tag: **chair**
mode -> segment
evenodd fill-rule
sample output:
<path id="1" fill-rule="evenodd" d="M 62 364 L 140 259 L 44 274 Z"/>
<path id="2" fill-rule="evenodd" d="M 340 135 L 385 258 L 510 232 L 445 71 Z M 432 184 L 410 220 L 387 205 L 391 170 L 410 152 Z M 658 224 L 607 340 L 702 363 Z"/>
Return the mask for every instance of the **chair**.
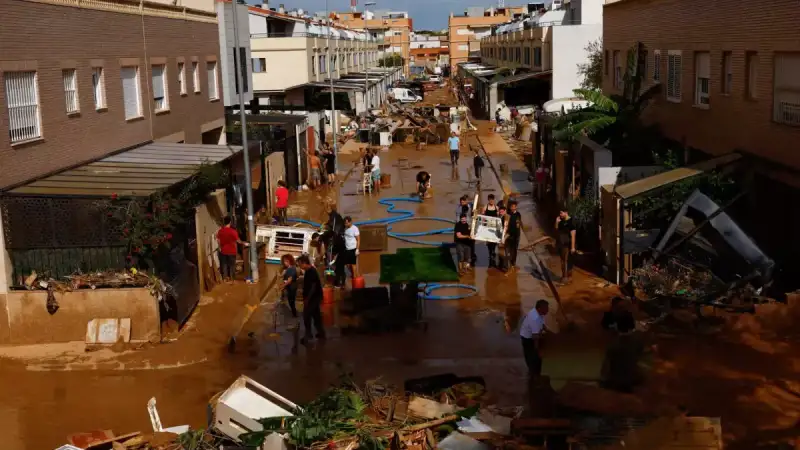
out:
<path id="1" fill-rule="evenodd" d="M 364 193 L 362 194 L 372 193 L 372 176 L 371 172 L 367 172 L 362 174 L 361 193 Z"/>

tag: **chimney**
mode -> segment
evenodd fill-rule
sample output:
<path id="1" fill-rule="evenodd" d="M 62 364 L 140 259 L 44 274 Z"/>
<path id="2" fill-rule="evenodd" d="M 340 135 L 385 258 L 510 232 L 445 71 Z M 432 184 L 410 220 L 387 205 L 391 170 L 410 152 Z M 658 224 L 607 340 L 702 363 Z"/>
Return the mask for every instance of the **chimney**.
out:
<path id="1" fill-rule="evenodd" d="M 269 10 L 269 1 L 267 0 L 262 0 L 262 6 L 261 4 L 262 9 Z"/>
<path id="2" fill-rule="evenodd" d="M 285 6 L 284 4 L 280 4 L 278 10 L 279 13 L 284 14 L 285 12 Z"/>

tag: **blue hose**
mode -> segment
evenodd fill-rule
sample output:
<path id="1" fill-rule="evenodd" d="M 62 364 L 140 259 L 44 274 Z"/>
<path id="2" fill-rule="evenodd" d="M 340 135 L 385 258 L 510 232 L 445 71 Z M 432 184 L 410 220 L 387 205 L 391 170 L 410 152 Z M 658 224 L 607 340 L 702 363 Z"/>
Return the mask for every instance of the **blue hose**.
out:
<path id="1" fill-rule="evenodd" d="M 433 283 L 426 286 L 420 296 L 427 300 L 459 300 L 467 298 L 477 294 L 478 292 L 477 287 L 470 285 L 454 283 Z M 431 295 L 431 291 L 445 288 L 454 288 L 471 290 L 471 292 L 464 294 L 453 295 L 447 296 Z"/>
<path id="2" fill-rule="evenodd" d="M 419 232 L 399 233 L 401 232 L 392 232 L 392 224 L 412 220 L 421 220 L 443 222 L 454 225 L 456 222 L 450 219 L 435 217 L 415 217 L 415 212 L 401 209 L 396 209 L 396 202 L 406 201 L 405 202 L 421 203 L 422 201 L 416 198 L 410 197 L 394 197 L 392 198 L 380 199 L 378 203 L 388 207 L 387 212 L 391 214 L 399 214 L 399 216 L 390 217 L 354 222 L 355 226 L 378 224 L 387 224 L 387 235 L 393 238 L 407 242 L 420 245 L 443 246 L 453 246 L 452 242 L 441 242 L 412 239 L 418 237 L 429 236 L 452 233 L 454 228 L 450 227 Z M 320 227 L 320 224 L 308 220 L 296 218 L 290 218 L 288 221 L 310 225 L 314 227 Z"/>

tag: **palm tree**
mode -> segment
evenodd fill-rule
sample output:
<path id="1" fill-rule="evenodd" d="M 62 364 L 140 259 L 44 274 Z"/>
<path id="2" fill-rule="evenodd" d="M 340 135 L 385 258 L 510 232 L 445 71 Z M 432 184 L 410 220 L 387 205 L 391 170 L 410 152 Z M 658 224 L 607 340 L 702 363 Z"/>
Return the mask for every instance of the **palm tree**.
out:
<path id="1" fill-rule="evenodd" d="M 637 43 L 628 52 L 626 70 L 624 76 L 624 86 L 622 95 L 614 95 L 608 96 L 597 90 L 578 89 L 574 91 L 576 96 L 588 102 L 588 107 L 568 112 L 559 117 L 554 125 L 554 137 L 561 142 L 572 142 L 585 135 L 609 148 L 617 159 L 624 160 L 626 164 L 637 163 L 649 163 L 652 158 L 652 152 L 643 153 L 642 149 L 652 149 L 660 137 L 657 127 L 644 125 L 640 117 L 652 99 L 661 92 L 661 84 L 653 84 L 642 91 L 642 86 L 645 79 L 645 60 L 640 61 L 639 56 L 644 54 L 645 48 L 642 43 Z"/>

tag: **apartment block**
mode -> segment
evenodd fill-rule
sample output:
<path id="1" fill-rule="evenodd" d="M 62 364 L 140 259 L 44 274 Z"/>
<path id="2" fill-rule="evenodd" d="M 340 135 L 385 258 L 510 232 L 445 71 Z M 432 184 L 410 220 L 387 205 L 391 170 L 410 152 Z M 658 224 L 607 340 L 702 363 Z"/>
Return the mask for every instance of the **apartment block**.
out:
<path id="1" fill-rule="evenodd" d="M 766 1 L 750 4 L 743 10 L 735 0 L 723 0 L 701 7 L 700 11 L 687 9 L 689 2 L 678 0 L 656 0 L 645 2 L 623 0 L 604 6 L 604 92 L 620 92 L 628 52 L 636 42 L 644 43 L 646 54 L 646 84 L 662 83 L 662 93 L 650 109 L 650 119 L 659 123 L 666 135 L 716 156 L 738 149 L 800 171 L 800 154 L 795 147 L 800 137 L 800 40 L 796 39 L 800 11 L 796 2 L 789 0 Z"/>
<path id="2" fill-rule="evenodd" d="M 621 92 L 628 53 L 635 44 L 642 43 L 646 85 L 661 83 L 660 93 L 647 109 L 645 119 L 650 123 L 658 124 L 666 136 L 698 152 L 689 152 L 687 156 L 722 155 L 736 151 L 747 157 L 737 173 L 748 196 L 729 209 L 746 229 L 771 256 L 794 266 L 795 273 L 800 273 L 796 257 L 800 244 L 797 233 L 775 233 L 776 224 L 790 230 L 800 226 L 800 210 L 796 206 L 800 200 L 800 152 L 796 149 L 800 138 L 800 42 L 797 38 L 800 13 L 797 2 L 789 0 L 758 1 L 744 5 L 733 0 L 723 0 L 702 4 L 680 0 L 620 0 L 604 5 L 604 47 L 603 90 L 610 94 Z"/>
<path id="3" fill-rule="evenodd" d="M 0 157 L 0 188 L 7 188 L 150 141 L 218 144 L 223 126 L 217 19 L 215 13 L 159 4 L 94 0 L 90 2 L 78 0 L 8 0 L 0 3 L 0 14 L 4 18 L 0 33 Z"/>
<path id="4" fill-rule="evenodd" d="M 493 8 L 473 7 L 467 8 L 463 15 L 450 15 L 448 26 L 449 34 L 450 62 L 453 67 L 460 63 L 468 61 L 470 57 L 480 57 L 480 51 L 481 39 L 491 35 L 491 30 L 493 26 L 505 23 L 522 17 L 529 9 L 525 6 L 513 7 Z"/>
<path id="5" fill-rule="evenodd" d="M 385 99 L 386 91 L 392 79 L 387 70 L 377 68 L 383 39 L 366 32 L 343 26 L 329 19 L 308 16 L 301 10 L 290 11 L 266 9 L 262 7 L 249 7 L 249 22 L 254 96 L 262 105 L 305 105 L 306 94 L 315 90 L 327 89 L 332 85 L 337 89 L 353 94 L 352 105 L 355 110 L 363 110 L 365 100 L 376 106 Z M 365 99 L 364 91 L 368 85 L 368 94 Z"/>
<path id="6" fill-rule="evenodd" d="M 410 55 L 410 49 L 411 35 L 413 31 L 413 21 L 406 12 L 383 10 L 371 11 L 367 10 L 362 12 L 355 11 L 349 12 L 338 12 L 331 15 L 334 21 L 343 26 L 356 29 L 366 29 L 376 37 L 383 38 L 380 46 L 381 56 L 396 54 L 402 55 L 404 63 L 404 73 L 408 74 Z"/>

